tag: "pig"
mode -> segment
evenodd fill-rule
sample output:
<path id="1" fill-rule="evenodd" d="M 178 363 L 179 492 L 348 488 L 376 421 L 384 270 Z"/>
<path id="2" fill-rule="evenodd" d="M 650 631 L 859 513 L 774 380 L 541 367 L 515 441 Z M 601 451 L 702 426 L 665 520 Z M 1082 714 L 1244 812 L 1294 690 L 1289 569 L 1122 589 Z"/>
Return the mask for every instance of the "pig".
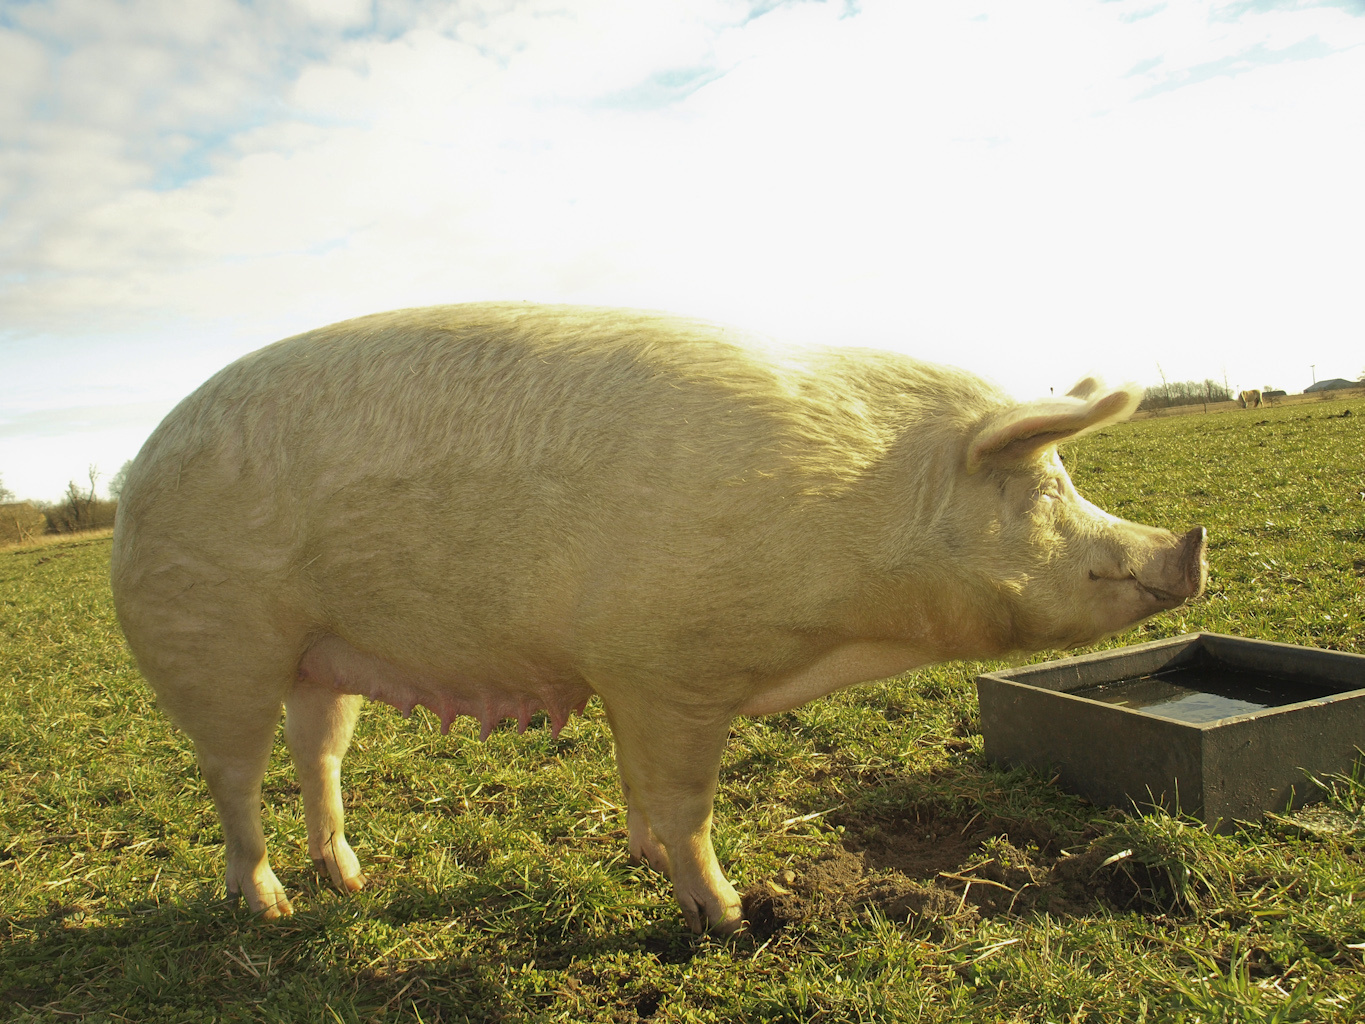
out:
<path id="1" fill-rule="evenodd" d="M 300 781 L 311 857 L 341 891 L 359 891 L 367 879 L 345 835 L 339 771 L 364 699 L 432 710 L 445 732 L 459 715 L 478 719 L 483 738 L 505 718 L 521 729 L 543 709 L 555 734 L 596 695 L 613 731 L 631 858 L 668 874 L 689 927 L 727 933 L 742 926 L 741 901 L 719 866 L 710 836 L 719 765 L 733 718 L 791 710 L 823 694 L 942 661 L 1077 647 L 1200 595 L 1206 575 L 1204 528 L 1179 535 L 1110 516 L 1078 495 L 1057 454 L 1057 444 L 1130 416 L 1141 393 L 1085 381 L 1066 396 L 1021 405 L 974 375 L 886 351 L 791 346 L 694 319 L 630 310 L 492 302 L 411 309 L 358 318 L 277 342 L 228 365 L 178 405 L 151 435 L 129 469 L 115 527 L 110 578 L 121 628 L 164 713 L 190 737 L 224 830 L 227 889 L 265 919 L 293 912 L 268 859 L 260 812 L 261 786 L 282 709 L 286 741 Z"/>

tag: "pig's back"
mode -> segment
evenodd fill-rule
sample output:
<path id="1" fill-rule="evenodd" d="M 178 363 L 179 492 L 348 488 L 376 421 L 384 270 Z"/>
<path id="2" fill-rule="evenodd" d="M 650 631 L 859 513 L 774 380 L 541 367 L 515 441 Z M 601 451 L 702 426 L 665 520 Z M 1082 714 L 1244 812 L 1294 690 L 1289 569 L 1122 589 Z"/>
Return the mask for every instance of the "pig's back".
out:
<path id="1" fill-rule="evenodd" d="M 698 444 L 709 444 L 730 463 L 766 445 L 776 445 L 809 475 L 822 448 L 841 451 L 840 464 L 824 470 L 847 475 L 846 458 L 879 441 L 870 419 L 849 412 L 860 395 L 815 392 L 813 375 L 797 353 L 710 324 L 657 314 L 595 308 L 474 304 L 398 311 L 343 322 L 267 346 L 222 370 L 180 405 L 155 432 L 140 462 L 201 458 L 249 466 L 256 472 L 311 470 L 325 463 L 355 463 L 356 456 L 382 456 L 383 466 L 361 463 L 380 472 L 427 471 L 444 458 L 466 466 L 558 466 L 566 473 L 583 465 L 620 465 L 648 449 L 650 462 L 680 456 L 704 471 L 712 460 L 692 458 Z"/>

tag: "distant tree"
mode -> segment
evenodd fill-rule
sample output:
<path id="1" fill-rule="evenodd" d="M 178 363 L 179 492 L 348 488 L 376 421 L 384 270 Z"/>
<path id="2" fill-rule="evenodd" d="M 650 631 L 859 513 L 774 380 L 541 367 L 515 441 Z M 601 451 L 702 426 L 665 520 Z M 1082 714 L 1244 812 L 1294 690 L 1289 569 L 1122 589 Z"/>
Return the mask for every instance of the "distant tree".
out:
<path id="1" fill-rule="evenodd" d="M 1158 361 L 1157 366 L 1162 382 L 1162 389 L 1158 393 L 1154 387 L 1146 389 L 1143 406 L 1149 399 L 1156 405 L 1170 406 L 1171 392 L 1165 373 Z"/>
<path id="2" fill-rule="evenodd" d="M 122 491 L 126 482 L 127 476 L 132 464 L 132 460 L 127 460 L 111 478 L 108 486 L 108 490 L 111 498 L 116 501 L 120 499 Z"/>
<path id="3" fill-rule="evenodd" d="M 49 533 L 68 533 L 105 527 L 112 524 L 116 506 L 113 501 L 98 501 L 95 497 L 97 481 L 100 475 L 96 465 L 90 465 L 88 473 L 88 491 L 84 489 L 74 481 L 69 482 L 67 492 L 60 502 L 46 506 L 42 510 L 47 519 Z"/>
<path id="4" fill-rule="evenodd" d="M 4 486 L 2 477 L 0 477 L 0 503 L 5 503 L 14 501 L 16 496 L 13 492 Z"/>
<path id="5" fill-rule="evenodd" d="M 93 464 L 88 467 L 89 490 L 87 494 L 82 494 L 75 481 L 70 481 L 65 499 L 65 504 L 70 516 L 70 520 L 73 524 L 73 529 L 80 529 L 85 527 L 89 520 L 89 511 L 95 499 L 96 482 L 99 475 L 97 467 Z"/>

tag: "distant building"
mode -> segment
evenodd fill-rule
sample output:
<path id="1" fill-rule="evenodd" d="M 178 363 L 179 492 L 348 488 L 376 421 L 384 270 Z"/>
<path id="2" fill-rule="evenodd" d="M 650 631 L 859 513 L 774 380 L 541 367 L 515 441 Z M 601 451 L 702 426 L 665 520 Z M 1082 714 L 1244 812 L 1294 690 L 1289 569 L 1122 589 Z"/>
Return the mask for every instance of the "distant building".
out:
<path id="1" fill-rule="evenodd" d="M 1346 388 L 1352 388 L 1362 386 L 1361 382 L 1351 381 L 1337 378 L 1327 380 L 1319 381 L 1304 390 L 1304 394 Z"/>

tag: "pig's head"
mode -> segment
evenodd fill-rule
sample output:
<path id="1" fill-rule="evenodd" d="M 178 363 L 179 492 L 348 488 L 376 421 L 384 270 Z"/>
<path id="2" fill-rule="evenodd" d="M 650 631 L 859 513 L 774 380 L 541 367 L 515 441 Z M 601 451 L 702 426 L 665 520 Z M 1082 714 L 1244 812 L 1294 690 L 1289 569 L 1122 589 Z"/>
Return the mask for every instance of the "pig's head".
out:
<path id="1" fill-rule="evenodd" d="M 1198 526 L 1181 535 L 1119 519 L 1085 500 L 1074 487 L 1057 453 L 1057 444 L 1132 415 L 1141 395 L 1132 389 L 1106 390 L 1088 378 L 1063 398 L 1005 407 L 977 422 L 969 432 L 954 513 L 960 519 L 952 526 L 969 578 L 969 601 L 989 646 L 1003 652 L 1075 647 L 1120 631 L 1160 611 L 1171 609 L 1202 593 L 1206 573 L 1204 528 Z"/>

